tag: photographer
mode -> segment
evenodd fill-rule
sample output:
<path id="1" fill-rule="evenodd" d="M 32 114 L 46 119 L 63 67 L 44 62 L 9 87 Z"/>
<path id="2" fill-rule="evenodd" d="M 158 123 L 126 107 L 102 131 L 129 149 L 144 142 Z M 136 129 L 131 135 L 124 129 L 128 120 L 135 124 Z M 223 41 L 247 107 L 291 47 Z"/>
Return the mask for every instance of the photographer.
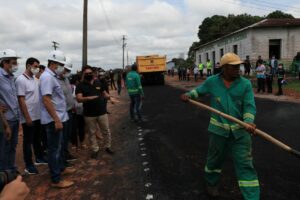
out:
<path id="1" fill-rule="evenodd" d="M 30 191 L 26 184 L 27 183 L 22 182 L 22 177 L 20 176 L 18 176 L 15 180 L 6 185 L 3 189 L 0 195 L 0 200 L 22 200 L 26 198 Z"/>

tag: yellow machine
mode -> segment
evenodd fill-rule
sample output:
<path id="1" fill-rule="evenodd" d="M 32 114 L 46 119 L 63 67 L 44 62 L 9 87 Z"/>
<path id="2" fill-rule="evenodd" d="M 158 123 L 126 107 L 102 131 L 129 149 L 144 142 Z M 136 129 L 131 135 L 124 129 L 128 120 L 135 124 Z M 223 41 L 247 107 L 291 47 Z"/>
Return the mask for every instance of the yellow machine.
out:
<path id="1" fill-rule="evenodd" d="M 142 75 L 142 83 L 144 84 L 146 83 L 163 85 L 164 83 L 164 74 L 166 71 L 166 56 L 152 55 L 148 55 L 150 56 L 137 56 L 136 59 L 136 63 L 138 68 L 138 72 Z"/>

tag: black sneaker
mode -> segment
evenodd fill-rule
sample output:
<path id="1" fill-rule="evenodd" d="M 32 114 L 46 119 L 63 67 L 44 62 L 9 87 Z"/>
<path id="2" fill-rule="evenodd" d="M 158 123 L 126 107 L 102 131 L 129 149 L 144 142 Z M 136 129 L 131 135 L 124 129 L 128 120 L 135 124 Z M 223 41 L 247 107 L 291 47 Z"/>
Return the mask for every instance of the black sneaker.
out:
<path id="1" fill-rule="evenodd" d="M 46 159 L 42 158 L 37 158 L 34 164 L 38 166 L 39 165 L 44 165 L 48 164 L 48 161 Z"/>
<path id="2" fill-rule="evenodd" d="M 109 154 L 113 155 L 115 152 L 110 149 L 112 148 L 106 148 L 105 151 Z"/>
<path id="3" fill-rule="evenodd" d="M 70 162 L 78 160 L 76 159 L 78 158 L 70 154 L 66 154 L 66 160 Z"/>
<path id="4" fill-rule="evenodd" d="M 95 151 L 97 152 L 92 152 L 91 157 L 93 159 L 97 159 L 99 151 Z"/>
<path id="5" fill-rule="evenodd" d="M 34 175 L 39 173 L 36 167 L 34 166 L 29 166 L 31 167 L 26 167 L 24 171 L 26 175 L 27 174 L 30 175 Z"/>

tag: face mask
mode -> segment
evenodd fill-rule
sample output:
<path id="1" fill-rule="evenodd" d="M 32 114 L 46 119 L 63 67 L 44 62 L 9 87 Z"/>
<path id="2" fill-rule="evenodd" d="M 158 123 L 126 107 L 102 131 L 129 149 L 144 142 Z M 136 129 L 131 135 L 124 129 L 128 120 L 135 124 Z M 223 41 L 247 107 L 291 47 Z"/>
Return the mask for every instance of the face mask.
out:
<path id="1" fill-rule="evenodd" d="M 10 68 L 10 72 L 13 73 L 15 73 L 18 69 L 18 65 L 12 65 L 12 68 Z"/>
<path id="2" fill-rule="evenodd" d="M 71 77 L 71 73 L 68 72 L 68 73 L 63 74 L 64 79 L 65 78 L 67 78 Z"/>
<path id="3" fill-rule="evenodd" d="M 91 81 L 93 79 L 93 75 L 89 74 L 86 74 L 84 77 L 85 80 L 87 81 Z"/>
<path id="4" fill-rule="evenodd" d="M 57 69 L 56 68 L 55 72 L 57 75 L 61 75 L 64 71 L 64 67 L 59 65 Z"/>
<path id="5" fill-rule="evenodd" d="M 31 68 L 31 70 L 30 70 L 33 75 L 36 76 L 39 72 L 39 68 Z"/>

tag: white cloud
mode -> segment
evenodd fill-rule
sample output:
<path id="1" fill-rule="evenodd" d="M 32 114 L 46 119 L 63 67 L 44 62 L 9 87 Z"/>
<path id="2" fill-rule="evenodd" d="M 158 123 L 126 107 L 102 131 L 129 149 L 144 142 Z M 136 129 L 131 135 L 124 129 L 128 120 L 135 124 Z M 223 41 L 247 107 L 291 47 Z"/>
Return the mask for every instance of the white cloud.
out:
<path id="1" fill-rule="evenodd" d="M 181 1 L 161 0 L 133 0 L 129 1 L 117 0 L 89 0 L 88 47 L 88 52 L 89 64 L 109 68 L 121 67 L 122 62 L 121 39 L 122 35 L 127 35 L 130 60 L 134 61 L 136 55 L 151 54 L 165 54 L 169 56 L 169 60 L 173 56 L 177 56 L 181 53 L 187 53 L 188 49 L 192 42 L 197 40 L 198 27 L 203 19 L 215 14 L 224 15 L 231 13 L 235 14 L 246 13 L 262 15 L 269 13 L 268 12 L 247 7 L 239 1 L 235 0 L 185 0 Z M 49 1 L 43 0 L 26 0 L 10 1 L 0 0 L 1 5 L 0 10 L 1 15 L 0 22 L 1 31 L 0 34 L 0 49 L 11 48 L 16 50 L 23 58 L 19 61 L 23 66 L 27 57 L 33 56 L 39 58 L 44 65 L 48 54 L 52 49 L 51 41 L 55 40 L 60 43 L 61 50 L 71 57 L 75 67 L 79 69 L 81 65 L 82 45 L 82 12 L 83 0 L 53 0 Z"/>

